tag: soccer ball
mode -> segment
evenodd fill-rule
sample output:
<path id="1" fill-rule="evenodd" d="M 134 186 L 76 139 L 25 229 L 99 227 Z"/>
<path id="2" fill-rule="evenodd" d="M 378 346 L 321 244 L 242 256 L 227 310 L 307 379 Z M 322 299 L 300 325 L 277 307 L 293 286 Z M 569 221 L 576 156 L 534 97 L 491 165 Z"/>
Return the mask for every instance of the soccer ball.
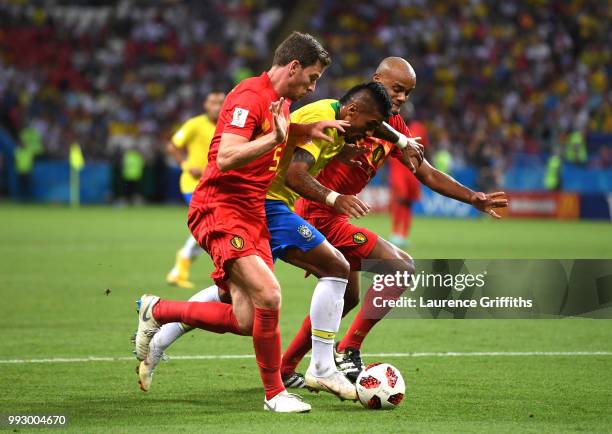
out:
<path id="1" fill-rule="evenodd" d="M 391 365 L 386 363 L 375 363 L 367 366 L 359 375 L 356 382 L 356 389 L 359 400 L 363 406 L 369 409 L 386 409 L 398 407 L 404 397 L 405 389 L 405 383 L 398 369 Z"/>

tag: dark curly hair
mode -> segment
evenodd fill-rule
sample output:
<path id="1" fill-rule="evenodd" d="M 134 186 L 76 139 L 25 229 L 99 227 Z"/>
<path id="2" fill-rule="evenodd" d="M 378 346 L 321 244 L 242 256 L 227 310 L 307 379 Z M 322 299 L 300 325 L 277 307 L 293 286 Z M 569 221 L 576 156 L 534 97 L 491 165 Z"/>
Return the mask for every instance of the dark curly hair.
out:
<path id="1" fill-rule="evenodd" d="M 386 119 L 391 115 L 392 102 L 388 94 L 383 85 L 377 82 L 369 82 L 356 85 L 347 91 L 343 97 L 339 100 L 342 106 L 354 101 L 358 97 L 364 94 L 372 101 L 367 101 L 375 105 L 378 112 Z"/>

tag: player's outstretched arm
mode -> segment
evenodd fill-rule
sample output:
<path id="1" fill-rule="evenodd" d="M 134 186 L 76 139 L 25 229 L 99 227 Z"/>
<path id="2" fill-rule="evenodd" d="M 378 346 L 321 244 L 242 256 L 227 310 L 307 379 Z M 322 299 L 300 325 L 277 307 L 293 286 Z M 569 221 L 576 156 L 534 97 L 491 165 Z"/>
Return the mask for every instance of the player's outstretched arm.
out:
<path id="1" fill-rule="evenodd" d="M 502 217 L 494 210 L 498 208 L 504 208 L 508 206 L 508 201 L 504 192 L 496 192 L 488 194 L 481 192 L 475 192 L 460 183 L 453 178 L 431 166 L 427 160 L 423 160 L 423 162 L 417 169 L 415 174 L 419 181 L 438 193 L 451 198 L 470 204 L 480 211 L 488 214 L 497 219 Z"/>
<path id="2" fill-rule="evenodd" d="M 370 211 L 370 207 L 355 196 L 349 195 L 342 195 L 324 186 L 315 178 L 309 173 L 309 169 L 314 165 L 315 159 L 312 154 L 300 148 L 296 148 L 291 161 L 288 167 L 285 179 L 285 184 L 303 197 L 310 200 L 326 204 L 334 208 L 337 212 L 357 218 L 364 216 Z"/>
<path id="3" fill-rule="evenodd" d="M 374 132 L 374 137 L 393 143 L 401 149 L 402 153 L 405 157 L 405 163 L 410 170 L 414 173 L 416 173 L 417 168 L 421 165 L 424 159 L 424 146 L 420 143 L 421 137 L 409 137 L 398 131 L 386 122 L 382 122 L 381 126 Z"/>
<path id="4" fill-rule="evenodd" d="M 272 149 L 278 144 L 283 143 L 287 137 L 288 123 L 282 112 L 284 101 L 283 97 L 280 100 L 271 104 L 270 109 L 273 116 L 274 126 L 273 130 L 269 133 L 254 140 L 250 141 L 241 135 L 229 133 L 223 133 L 221 137 L 216 163 L 220 171 L 226 171 L 238 168 L 247 164 L 255 160 Z"/>

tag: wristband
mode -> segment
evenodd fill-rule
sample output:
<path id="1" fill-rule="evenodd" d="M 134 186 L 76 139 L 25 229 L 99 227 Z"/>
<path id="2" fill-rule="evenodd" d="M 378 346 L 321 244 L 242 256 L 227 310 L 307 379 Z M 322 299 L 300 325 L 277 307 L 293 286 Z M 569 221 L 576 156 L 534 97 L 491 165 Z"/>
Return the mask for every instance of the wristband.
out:
<path id="1" fill-rule="evenodd" d="M 408 143 L 408 138 L 403 134 L 394 129 L 393 127 L 386 122 L 383 122 L 384 127 L 390 132 L 394 134 L 398 137 L 397 141 L 394 143 L 398 148 L 403 149 L 407 147 Z"/>
<path id="2" fill-rule="evenodd" d="M 399 133 L 399 138 L 395 145 L 401 149 L 405 149 L 408 145 L 408 138 L 403 134 Z"/>
<path id="3" fill-rule="evenodd" d="M 340 194 L 334 191 L 332 191 L 326 196 L 325 201 L 325 202 L 328 206 L 333 207 L 337 198 L 341 195 Z"/>

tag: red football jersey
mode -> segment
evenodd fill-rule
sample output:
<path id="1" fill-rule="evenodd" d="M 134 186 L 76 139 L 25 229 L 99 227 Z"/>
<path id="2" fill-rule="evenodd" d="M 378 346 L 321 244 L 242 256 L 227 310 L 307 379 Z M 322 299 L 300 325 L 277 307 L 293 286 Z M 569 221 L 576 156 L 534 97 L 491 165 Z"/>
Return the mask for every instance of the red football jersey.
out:
<path id="1" fill-rule="evenodd" d="M 271 132 L 273 128 L 273 117 L 269 110 L 270 104 L 280 99 L 271 84 L 268 74 L 265 72 L 258 77 L 253 77 L 242 81 L 228 94 L 221 109 L 214 136 L 211 142 L 208 158 L 209 163 L 206 168 L 201 180 L 193 194 L 190 206 L 195 207 L 202 205 L 232 207 L 260 214 L 265 213 L 264 204 L 266 192 L 275 174 L 286 145 L 286 141 L 255 160 L 239 168 L 222 172 L 217 167 L 216 160 L 222 133 L 229 133 L 241 135 L 250 141 Z M 289 107 L 292 102 L 285 98 L 283 112 L 289 123 Z"/>
<path id="2" fill-rule="evenodd" d="M 341 194 L 348 195 L 355 195 L 361 192 L 374 176 L 390 155 L 395 159 L 401 159 L 401 150 L 390 142 L 372 137 L 368 137 L 362 143 L 370 147 L 369 151 L 355 159 L 361 163 L 360 167 L 347 165 L 335 160 L 330 161 L 316 178 L 323 185 Z M 299 214 L 311 218 L 329 216 L 330 213 L 337 214 L 333 208 L 321 203 L 306 200 L 302 198 L 296 208 Z M 409 137 L 411 132 L 399 114 L 390 117 L 387 122 L 395 129 Z"/>
<path id="3" fill-rule="evenodd" d="M 396 196 L 411 200 L 418 200 L 420 196 L 420 183 L 410 169 L 397 160 L 391 160 L 389 166 L 389 184 L 392 194 Z M 428 137 L 426 129 L 423 123 L 416 121 L 411 121 L 409 127 L 413 137 L 421 137 L 421 142 L 426 148 L 428 144 Z"/>

